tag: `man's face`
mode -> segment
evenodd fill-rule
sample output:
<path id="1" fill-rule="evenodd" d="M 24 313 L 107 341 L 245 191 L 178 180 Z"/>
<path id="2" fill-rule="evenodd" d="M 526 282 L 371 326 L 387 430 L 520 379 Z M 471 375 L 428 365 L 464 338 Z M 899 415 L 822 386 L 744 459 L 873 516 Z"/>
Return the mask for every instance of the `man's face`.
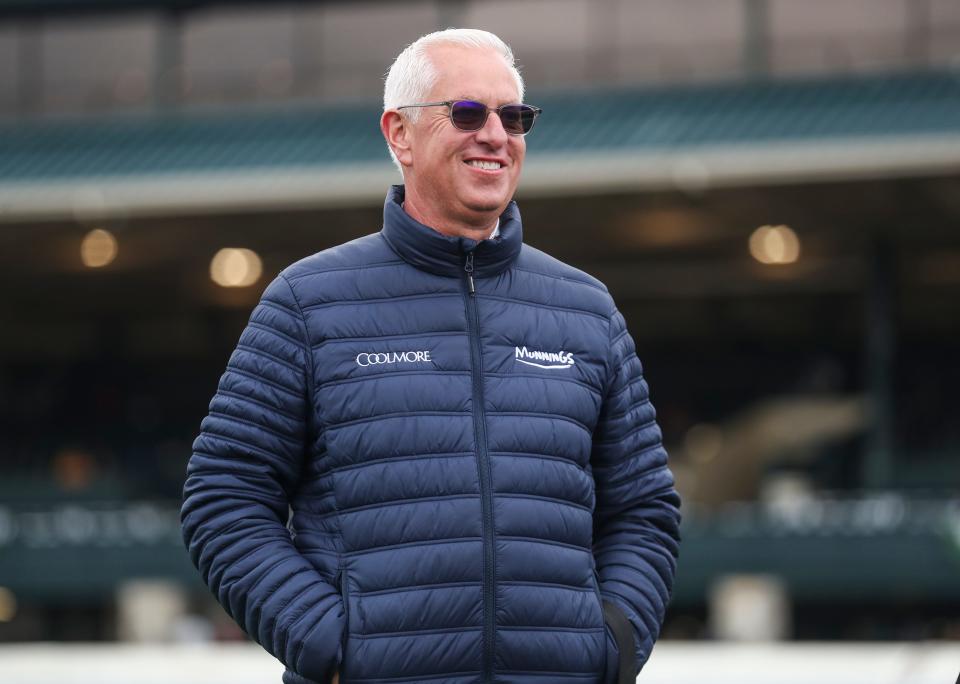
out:
<path id="1" fill-rule="evenodd" d="M 412 165 L 406 176 L 408 193 L 413 192 L 429 206 L 429 211 L 438 220 L 456 224 L 482 225 L 493 221 L 505 208 L 514 195 L 519 179 L 525 154 L 525 138 L 506 133 L 498 116 L 491 110 L 482 129 L 473 132 L 458 130 L 450 121 L 448 107 L 421 107 L 419 120 L 411 126 Z M 519 102 L 516 82 L 504 59 L 493 50 L 441 44 L 430 49 L 429 55 L 438 73 L 437 83 L 424 101 L 430 102 L 461 99 L 475 100 L 490 107 Z M 498 162 L 498 169 L 484 169 L 470 162 Z"/>

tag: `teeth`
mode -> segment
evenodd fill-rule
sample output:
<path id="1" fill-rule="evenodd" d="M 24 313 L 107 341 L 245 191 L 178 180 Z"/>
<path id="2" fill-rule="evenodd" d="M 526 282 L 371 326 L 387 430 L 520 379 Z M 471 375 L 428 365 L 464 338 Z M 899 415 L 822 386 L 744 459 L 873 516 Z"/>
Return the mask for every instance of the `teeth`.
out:
<path id="1" fill-rule="evenodd" d="M 483 169 L 492 170 L 496 170 L 502 167 L 499 162 L 492 162 L 477 160 L 469 160 L 467 163 L 472 166 Z"/>

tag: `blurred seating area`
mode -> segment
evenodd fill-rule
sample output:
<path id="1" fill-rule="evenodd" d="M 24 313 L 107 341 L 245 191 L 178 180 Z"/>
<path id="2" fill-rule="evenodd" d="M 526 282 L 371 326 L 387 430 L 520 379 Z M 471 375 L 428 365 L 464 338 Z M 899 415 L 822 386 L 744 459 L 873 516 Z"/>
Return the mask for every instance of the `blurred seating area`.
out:
<path id="1" fill-rule="evenodd" d="M 169 499 L 178 497 L 184 474 L 184 455 L 189 453 L 193 437 L 217 378 L 217 371 L 207 372 L 205 365 L 124 363 L 121 359 L 86 359 L 82 364 L 58 363 L 6 365 L 0 383 L 0 442 L 5 480 L 0 486 L 1 500 L 128 499 Z"/>

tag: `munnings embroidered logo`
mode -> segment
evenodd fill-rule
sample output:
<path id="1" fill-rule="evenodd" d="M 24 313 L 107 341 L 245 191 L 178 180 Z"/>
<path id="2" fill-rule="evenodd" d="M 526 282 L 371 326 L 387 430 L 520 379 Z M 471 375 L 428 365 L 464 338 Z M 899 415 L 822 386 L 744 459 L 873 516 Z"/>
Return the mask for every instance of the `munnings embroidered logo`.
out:
<path id="1" fill-rule="evenodd" d="M 362 367 L 375 365 L 405 363 L 428 362 L 432 362 L 429 349 L 422 351 L 388 352 L 363 352 L 358 354 L 355 359 L 357 365 Z"/>
<path id="2" fill-rule="evenodd" d="M 535 350 L 529 350 L 524 346 L 522 347 L 515 347 L 515 360 L 528 365 L 546 369 L 562 369 L 569 368 L 574 365 L 575 361 L 572 353 L 563 351 L 555 352 L 547 352 Z"/>

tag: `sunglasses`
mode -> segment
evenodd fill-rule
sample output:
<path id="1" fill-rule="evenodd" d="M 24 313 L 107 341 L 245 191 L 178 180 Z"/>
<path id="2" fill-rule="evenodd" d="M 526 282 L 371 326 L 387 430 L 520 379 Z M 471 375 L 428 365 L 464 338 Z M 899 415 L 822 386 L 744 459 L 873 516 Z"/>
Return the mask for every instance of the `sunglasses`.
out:
<path id="1" fill-rule="evenodd" d="M 495 108 L 491 108 L 482 103 L 470 100 L 452 100 L 448 101 L 413 104 L 397 107 L 398 110 L 413 107 L 448 106 L 451 123 L 458 129 L 464 131 L 478 131 L 485 125 L 490 110 L 496 112 L 506 132 L 512 135 L 524 135 L 530 131 L 542 109 L 528 104 L 506 104 Z"/>

